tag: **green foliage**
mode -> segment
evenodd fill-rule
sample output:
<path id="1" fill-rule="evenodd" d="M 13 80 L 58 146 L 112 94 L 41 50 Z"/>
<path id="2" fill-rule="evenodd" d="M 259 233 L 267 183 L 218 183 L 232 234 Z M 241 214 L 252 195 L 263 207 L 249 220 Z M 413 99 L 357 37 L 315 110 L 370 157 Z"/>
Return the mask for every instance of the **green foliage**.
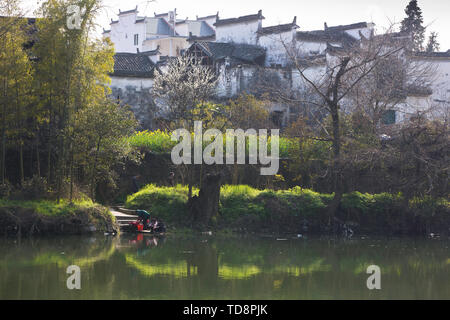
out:
<path id="1" fill-rule="evenodd" d="M 1 14 L 9 17 L 0 21 L 0 89 L 3 95 L 0 97 L 1 125 L 1 183 L 5 180 L 6 163 L 5 158 L 7 152 L 18 153 L 18 177 L 8 176 L 22 185 L 26 184 L 24 173 L 24 158 L 36 159 L 29 176 L 46 176 L 49 187 L 54 187 L 58 198 L 62 197 L 64 184 L 69 181 L 71 191 L 74 183 L 88 185 L 94 190 L 99 176 L 111 181 L 110 167 L 119 163 L 129 148 L 122 138 L 134 131 L 135 121 L 131 113 L 108 101 L 110 79 L 109 75 L 113 70 L 114 47 L 108 39 L 99 40 L 91 36 L 95 26 L 95 16 L 101 7 L 101 0 L 49 0 L 42 3 L 37 12 L 40 17 L 31 26 L 28 19 L 20 17 L 17 1 L 12 0 L 0 7 Z M 69 29 L 67 25 L 68 6 L 75 5 L 83 8 L 80 29 Z M 41 173 L 41 166 L 47 170 L 46 174 Z M 46 166 L 42 166 L 45 153 Z"/>
<path id="2" fill-rule="evenodd" d="M 18 207 L 25 208 L 34 209 L 36 213 L 47 216 L 51 216 L 72 215 L 76 214 L 78 211 L 96 207 L 100 207 L 99 205 L 94 203 L 90 200 L 78 200 L 71 203 L 65 200 L 61 200 L 60 202 L 48 200 L 30 200 L 26 201 L 20 200 L 12 200 L 0 199 L 0 207 Z"/>
<path id="3" fill-rule="evenodd" d="M 421 9 L 418 5 L 417 0 L 411 0 L 408 4 L 405 10 L 406 17 L 402 20 L 401 25 L 401 31 L 409 33 L 412 37 L 413 45 L 413 49 L 417 51 L 423 51 L 423 44 L 425 36 L 425 28 L 423 25 L 423 18 Z"/>
<path id="4" fill-rule="evenodd" d="M 128 138 L 128 141 L 132 147 L 141 150 L 157 153 L 166 153 L 170 152 L 172 148 L 176 145 L 176 142 L 171 140 L 171 136 L 169 132 L 158 130 L 152 131 L 144 130 L 146 131 L 141 131 L 134 134 Z"/>
<path id="5" fill-rule="evenodd" d="M 129 157 L 132 157 L 132 149 L 127 140 L 123 138 L 129 136 L 133 133 L 137 123 L 132 112 L 121 106 L 112 102 L 106 101 L 104 103 L 98 104 L 91 104 L 80 110 L 74 115 L 74 122 L 72 136 L 74 143 L 73 150 L 75 163 L 84 167 L 87 172 L 89 172 L 91 192 L 91 197 L 95 199 L 95 187 L 100 180 L 109 181 L 114 180 L 110 177 L 112 164 L 117 164 Z"/>
<path id="6" fill-rule="evenodd" d="M 139 150 L 156 153 L 170 153 L 172 149 L 177 143 L 176 141 L 171 141 L 171 134 L 170 132 L 158 130 L 154 131 L 150 131 L 146 130 L 146 131 L 137 132 L 126 139 L 131 146 L 136 149 Z M 280 157 L 288 158 L 294 154 L 294 149 L 296 146 L 296 140 L 290 138 L 280 137 L 279 142 Z M 270 155 L 271 149 L 271 137 L 269 135 L 267 144 L 268 152 Z M 223 142 L 224 150 L 226 150 L 226 133 L 223 136 Z M 246 152 L 248 155 L 249 145 L 249 139 L 246 139 Z M 203 147 L 207 146 L 209 142 L 203 142 Z M 192 145 L 194 136 L 191 132 Z M 238 150 L 235 146 L 235 152 Z"/>
<path id="7" fill-rule="evenodd" d="M 332 199 L 332 195 L 325 194 L 321 194 L 312 190 L 299 187 L 294 187 L 286 192 L 280 191 L 279 193 L 282 195 L 286 195 L 295 199 L 297 214 L 305 216 L 309 216 L 313 215 L 326 207 L 326 202 Z"/>
<path id="8" fill-rule="evenodd" d="M 29 179 L 24 180 L 20 189 L 20 196 L 27 200 L 45 199 L 48 195 L 48 188 L 46 179 L 42 177 L 36 175 Z"/>
<path id="9" fill-rule="evenodd" d="M 409 200 L 409 204 L 410 208 L 414 210 L 415 214 L 428 217 L 435 215 L 437 211 L 441 211 L 446 208 L 448 209 L 450 207 L 450 203 L 447 199 L 441 198 L 435 199 L 430 196 L 424 196 L 422 197 L 415 197 Z"/>
<path id="10" fill-rule="evenodd" d="M 284 228 L 289 228 L 292 223 L 300 224 L 305 219 L 317 227 L 322 227 L 325 222 L 323 214 L 328 204 L 333 198 L 333 194 L 323 194 L 307 189 L 296 187 L 286 190 L 280 190 L 276 191 L 271 189 L 259 190 L 246 185 L 223 185 L 221 189 L 218 220 L 214 223 L 218 226 L 231 226 L 238 227 L 244 224 L 266 225 L 273 222 L 284 224 Z M 392 229 L 398 228 L 404 216 L 410 217 L 409 222 L 413 222 L 412 218 L 416 215 L 430 216 L 438 212 L 443 213 L 450 212 L 450 202 L 443 199 L 434 199 L 430 197 L 411 199 L 408 207 L 403 207 L 404 199 L 402 194 L 391 194 L 387 193 L 373 194 L 353 192 L 343 196 L 338 217 L 344 220 L 356 221 L 367 224 L 367 230 L 383 230 L 383 226 L 387 226 Z M 128 197 L 126 204 L 128 208 L 149 210 L 154 215 L 174 224 L 183 225 L 189 220 L 187 206 L 188 187 L 179 185 L 172 187 L 160 187 L 152 184 L 146 186 L 138 192 Z"/>
<path id="11" fill-rule="evenodd" d="M 357 191 L 350 193 L 343 196 L 341 203 L 342 206 L 345 210 L 354 209 L 358 210 L 364 213 L 366 213 L 368 210 L 372 201 L 373 201 L 373 196 L 369 194 L 363 194 Z"/>
<path id="12" fill-rule="evenodd" d="M 168 222 L 179 221 L 184 221 L 187 217 L 186 205 L 188 198 L 188 187 L 179 185 L 172 187 L 161 187 L 151 184 L 144 187 L 138 192 L 127 197 L 126 207 L 132 209 L 144 209 L 150 212 L 152 216 L 156 216 L 161 219 Z M 194 193 L 199 191 L 194 189 Z"/>

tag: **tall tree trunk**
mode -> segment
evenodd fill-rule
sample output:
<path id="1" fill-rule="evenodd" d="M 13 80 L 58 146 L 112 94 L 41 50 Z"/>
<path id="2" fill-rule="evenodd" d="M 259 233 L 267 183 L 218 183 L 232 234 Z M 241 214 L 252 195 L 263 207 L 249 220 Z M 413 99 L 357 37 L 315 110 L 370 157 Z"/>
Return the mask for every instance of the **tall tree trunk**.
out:
<path id="1" fill-rule="evenodd" d="M 74 177 L 73 172 L 73 164 L 74 158 L 73 147 L 73 143 L 71 143 L 70 148 L 70 163 L 69 167 L 70 185 L 70 203 L 72 203 L 73 197 L 73 181 Z"/>
<path id="2" fill-rule="evenodd" d="M 212 219 L 218 215 L 219 204 L 220 196 L 221 178 L 222 178 L 220 173 L 216 173 L 212 174 L 208 174 L 204 176 L 204 180 L 198 196 L 196 196 L 188 200 L 188 205 L 190 213 L 190 217 L 194 227 L 198 229 L 201 229 L 209 226 L 212 221 Z"/>
<path id="3" fill-rule="evenodd" d="M 39 129 L 36 133 L 36 155 L 37 169 L 37 173 L 38 177 L 41 177 L 40 163 L 40 159 L 39 142 Z"/>
<path id="4" fill-rule="evenodd" d="M 340 204 L 343 195 L 343 191 L 340 170 L 340 151 L 341 145 L 340 128 L 339 109 L 337 104 L 331 105 L 331 113 L 332 119 L 333 133 L 332 150 L 333 148 L 332 169 L 332 180 L 333 186 L 334 196 L 331 202 L 327 207 L 327 211 L 329 218 L 329 223 L 330 225 L 333 221 L 336 213 Z"/>
<path id="5" fill-rule="evenodd" d="M 19 96 L 19 86 L 17 77 L 14 77 L 15 87 L 15 93 L 16 93 L 15 97 L 16 103 L 16 113 L 17 127 L 19 139 L 19 157 L 20 179 L 20 185 L 23 185 L 24 179 L 23 147 L 22 130 L 23 125 L 22 124 L 22 115 L 21 104 Z"/>
<path id="6" fill-rule="evenodd" d="M 6 158 L 6 104 L 7 98 L 6 100 L 7 94 L 7 81 L 5 77 L 4 82 L 4 100 L 2 106 L 2 146 L 1 165 L 1 169 L 0 167 L 1 173 L 1 179 L 3 185 L 5 182 L 5 174 L 6 162 L 5 164 Z"/>
<path id="7" fill-rule="evenodd" d="M 95 175 L 98 158 L 98 155 L 101 144 L 102 138 L 100 137 L 97 143 L 96 155 L 95 156 L 92 170 L 91 175 L 91 180 L 90 184 L 91 188 L 91 197 L 94 202 L 95 200 Z"/>
<path id="8" fill-rule="evenodd" d="M 20 175 L 20 184 L 23 185 L 24 179 L 24 166 L 23 147 L 23 143 L 22 139 L 20 139 L 19 144 L 19 157 Z"/>

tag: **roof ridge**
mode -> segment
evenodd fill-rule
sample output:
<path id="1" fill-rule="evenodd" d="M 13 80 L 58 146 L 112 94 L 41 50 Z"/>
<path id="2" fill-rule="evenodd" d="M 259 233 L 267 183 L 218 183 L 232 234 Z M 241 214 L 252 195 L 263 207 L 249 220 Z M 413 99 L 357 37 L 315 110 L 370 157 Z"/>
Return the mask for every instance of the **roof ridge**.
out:
<path id="1" fill-rule="evenodd" d="M 216 21 L 214 24 L 215 26 L 220 25 L 238 23 L 244 21 L 249 21 L 254 20 L 265 19 L 265 18 L 262 14 L 262 10 L 259 10 L 257 14 L 253 14 L 236 17 L 232 18 L 220 19 L 219 20 L 218 15 Z"/>

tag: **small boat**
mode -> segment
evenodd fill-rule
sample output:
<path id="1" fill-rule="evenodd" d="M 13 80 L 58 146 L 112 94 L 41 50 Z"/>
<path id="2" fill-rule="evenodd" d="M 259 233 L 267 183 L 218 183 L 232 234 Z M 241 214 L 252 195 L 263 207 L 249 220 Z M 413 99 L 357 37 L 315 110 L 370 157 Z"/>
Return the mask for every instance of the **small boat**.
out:
<path id="1" fill-rule="evenodd" d="M 152 226 L 154 225 L 148 224 L 147 227 L 139 220 L 135 220 L 137 221 L 128 222 L 130 223 L 121 226 L 121 230 L 125 232 L 139 233 L 148 234 L 163 234 L 166 232 L 166 228 L 163 222 L 159 222 L 156 224 L 156 228 Z"/>

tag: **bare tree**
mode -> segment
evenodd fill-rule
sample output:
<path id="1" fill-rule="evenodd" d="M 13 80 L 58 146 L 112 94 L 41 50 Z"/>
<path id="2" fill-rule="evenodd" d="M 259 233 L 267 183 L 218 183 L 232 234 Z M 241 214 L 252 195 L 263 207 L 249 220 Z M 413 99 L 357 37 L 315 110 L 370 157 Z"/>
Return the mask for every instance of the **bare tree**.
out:
<path id="1" fill-rule="evenodd" d="M 381 134 L 377 130 L 384 115 L 391 110 L 400 110 L 406 105 L 405 101 L 409 93 L 431 94 L 430 88 L 436 73 L 436 66 L 430 63 L 412 58 L 412 53 L 404 49 L 408 44 L 409 38 L 397 33 L 387 33 L 380 36 L 372 36 L 368 39 L 363 39 L 362 44 L 368 46 L 372 43 L 382 43 L 389 50 L 397 50 L 396 54 L 392 54 L 378 58 L 378 62 L 372 72 L 371 72 L 357 83 L 349 94 L 347 103 L 351 112 L 358 111 L 370 121 L 372 126 L 372 133 L 377 134 Z"/>
<path id="2" fill-rule="evenodd" d="M 314 57 L 306 56 L 300 43 L 283 43 L 287 55 L 293 72 L 301 83 L 300 87 L 305 87 L 307 92 L 314 93 L 307 96 L 290 95 L 290 100 L 297 100 L 301 104 L 308 103 L 323 111 L 331 117 L 331 130 L 325 132 L 332 144 L 331 174 L 333 183 L 334 197 L 328 208 L 329 217 L 332 218 L 340 203 L 344 190 L 341 172 L 342 163 L 341 154 L 341 121 L 340 117 L 341 107 L 346 104 L 358 85 L 375 73 L 380 64 L 390 57 L 397 55 L 403 50 L 403 46 L 392 46 L 388 36 L 377 36 L 364 42 L 360 41 L 338 47 L 327 44 L 326 57 L 320 56 Z M 319 60 L 323 65 L 323 58 L 327 64 L 317 70 Z"/>

